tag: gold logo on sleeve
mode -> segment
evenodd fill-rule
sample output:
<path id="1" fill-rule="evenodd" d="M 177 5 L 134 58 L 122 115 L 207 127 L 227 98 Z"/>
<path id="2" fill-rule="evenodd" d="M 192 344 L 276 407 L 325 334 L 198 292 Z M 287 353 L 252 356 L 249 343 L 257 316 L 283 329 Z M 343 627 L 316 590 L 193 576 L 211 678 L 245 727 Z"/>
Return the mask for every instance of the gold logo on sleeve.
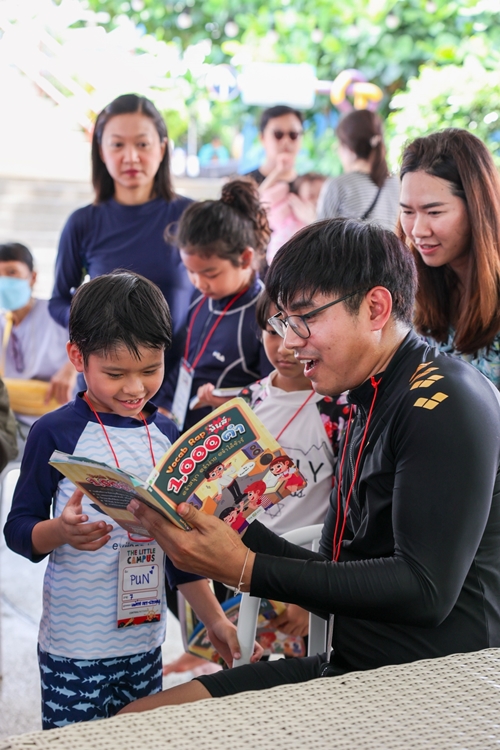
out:
<path id="1" fill-rule="evenodd" d="M 410 379 L 410 390 L 421 388 L 427 388 L 434 385 L 445 376 L 438 374 L 438 367 L 432 366 L 433 362 L 427 362 L 419 365 Z M 428 398 L 421 397 L 416 400 L 413 406 L 432 410 L 449 397 L 442 392 L 438 392 Z"/>
<path id="2" fill-rule="evenodd" d="M 431 410 L 433 409 L 446 399 L 449 397 L 446 394 L 439 392 L 427 399 L 422 397 L 418 399 L 414 404 L 415 407 L 419 407 Z"/>

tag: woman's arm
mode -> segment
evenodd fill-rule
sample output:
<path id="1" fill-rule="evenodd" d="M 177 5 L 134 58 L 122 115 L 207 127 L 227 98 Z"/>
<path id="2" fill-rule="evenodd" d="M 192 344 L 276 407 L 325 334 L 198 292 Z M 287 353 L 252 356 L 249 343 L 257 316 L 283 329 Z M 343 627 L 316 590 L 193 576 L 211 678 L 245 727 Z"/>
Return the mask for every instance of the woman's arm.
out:
<path id="1" fill-rule="evenodd" d="M 81 285 L 84 274 L 84 261 L 82 243 L 82 229 L 81 225 L 82 217 L 76 212 L 69 217 L 61 235 L 55 269 L 55 279 L 52 296 L 49 302 L 49 311 L 54 320 L 64 327 L 68 328 L 70 306 L 73 295 L 72 291 Z"/>

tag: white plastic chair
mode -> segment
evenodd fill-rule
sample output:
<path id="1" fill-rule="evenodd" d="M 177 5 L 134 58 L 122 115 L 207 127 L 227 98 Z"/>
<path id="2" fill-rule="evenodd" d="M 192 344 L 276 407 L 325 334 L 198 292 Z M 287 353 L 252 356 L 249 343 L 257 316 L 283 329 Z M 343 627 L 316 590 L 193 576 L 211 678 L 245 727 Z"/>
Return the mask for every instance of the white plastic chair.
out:
<path id="1" fill-rule="evenodd" d="M 234 662 L 233 666 L 238 666 L 249 663 L 253 650 L 255 639 L 260 602 L 260 598 L 251 596 L 247 593 L 242 593 L 238 623 L 238 639 L 242 657 Z M 309 613 L 309 628 L 308 655 L 325 652 L 326 646 L 328 621 Z M 299 528 L 282 535 L 285 540 L 301 546 L 312 543 L 312 550 L 317 551 L 319 547 L 319 542 L 323 526 L 322 523 Z"/>
<path id="2" fill-rule="evenodd" d="M 8 463 L 0 474 L 0 509 L 2 509 L 5 490 L 6 485 L 8 476 L 11 472 L 19 470 L 21 465 L 21 460 L 13 460 Z"/>

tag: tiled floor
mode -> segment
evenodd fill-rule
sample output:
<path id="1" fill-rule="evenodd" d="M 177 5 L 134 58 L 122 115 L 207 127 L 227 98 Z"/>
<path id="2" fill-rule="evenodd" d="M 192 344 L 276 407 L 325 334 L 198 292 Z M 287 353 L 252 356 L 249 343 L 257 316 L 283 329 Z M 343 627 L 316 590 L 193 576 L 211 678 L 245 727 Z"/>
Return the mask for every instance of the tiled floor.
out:
<path id="1" fill-rule="evenodd" d="M 3 678 L 0 682 L 0 738 L 40 729 L 39 680 L 36 650 L 38 623 L 41 614 L 42 586 L 44 563 L 34 564 L 6 549 L 2 533 L 0 543 L 0 626 L 1 658 L 0 669 Z M 179 622 L 171 615 L 167 620 L 167 638 L 163 648 L 164 662 L 171 661 L 183 652 Z M 10 506 L 11 498 L 18 472 L 12 472 L 8 477 L 0 515 L 2 529 Z M 191 678 L 191 673 L 169 675 L 164 681 L 164 687 L 169 687 Z"/>

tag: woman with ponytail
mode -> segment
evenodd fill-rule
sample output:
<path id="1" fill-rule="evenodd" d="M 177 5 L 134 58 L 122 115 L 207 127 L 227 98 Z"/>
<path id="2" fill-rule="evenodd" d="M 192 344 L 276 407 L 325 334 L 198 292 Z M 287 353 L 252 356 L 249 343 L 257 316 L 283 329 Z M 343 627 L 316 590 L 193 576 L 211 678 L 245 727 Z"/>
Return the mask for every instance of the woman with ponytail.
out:
<path id="1" fill-rule="evenodd" d="M 375 223 L 394 231 L 399 213 L 399 182 L 397 177 L 390 174 L 386 159 L 386 148 L 384 142 L 382 120 L 376 113 L 366 110 L 356 110 L 342 118 L 337 129 L 337 135 L 339 142 L 339 156 L 344 172 L 341 176 L 328 180 L 323 187 L 318 201 L 317 218 L 322 219 L 342 217 L 358 219 Z"/>
<path id="2" fill-rule="evenodd" d="M 268 374 L 272 368 L 265 355 L 255 318 L 255 305 L 263 285 L 256 270 L 268 244 L 270 233 L 266 212 L 260 204 L 258 189 L 252 180 L 238 179 L 225 184 L 220 200 L 210 200 L 190 205 L 180 219 L 173 241 L 180 247 L 181 259 L 196 290 L 189 312 L 184 356 L 177 382 L 172 382 L 173 414 L 180 428 L 187 429 L 227 399 L 215 397 L 212 392 L 216 388 L 241 388 Z M 185 408 L 191 400 L 192 408 Z"/>

